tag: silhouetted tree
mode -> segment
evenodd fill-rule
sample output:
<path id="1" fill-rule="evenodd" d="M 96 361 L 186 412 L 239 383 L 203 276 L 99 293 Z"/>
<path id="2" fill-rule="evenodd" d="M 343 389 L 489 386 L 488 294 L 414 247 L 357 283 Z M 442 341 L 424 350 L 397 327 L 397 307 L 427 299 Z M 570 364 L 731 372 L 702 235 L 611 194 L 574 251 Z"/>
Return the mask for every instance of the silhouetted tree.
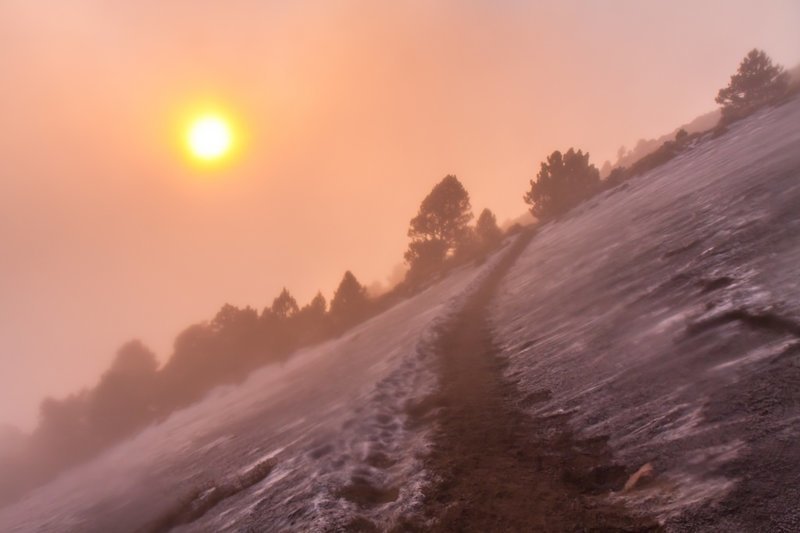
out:
<path id="1" fill-rule="evenodd" d="M 213 338 L 214 349 L 220 354 L 216 357 L 227 365 L 226 374 L 221 374 L 219 379 L 235 379 L 248 371 L 253 365 L 252 361 L 261 353 L 262 341 L 258 314 L 256 310 L 249 306 L 241 309 L 226 303 L 221 309 L 209 325 Z"/>
<path id="2" fill-rule="evenodd" d="M 658 149 L 664 141 L 657 139 L 645 139 L 643 138 L 638 140 L 632 149 L 626 150 L 624 146 L 618 150 L 618 157 L 613 167 L 629 166 L 649 154 Z M 601 170 L 601 177 L 603 176 L 603 172 Z"/>
<path id="3" fill-rule="evenodd" d="M 614 167 L 613 167 L 612 163 L 608 160 L 606 160 L 603 164 L 600 169 L 600 175 L 601 179 L 607 177 L 612 171 Z"/>
<path id="4" fill-rule="evenodd" d="M 405 259 L 409 265 L 407 276 L 413 283 L 427 277 L 441 268 L 444 261 L 447 255 L 448 247 L 444 241 L 436 239 L 422 240 L 412 241 L 404 255 Z"/>
<path id="5" fill-rule="evenodd" d="M 231 363 L 221 356 L 217 341 L 218 335 L 214 327 L 207 324 L 200 323 L 188 327 L 177 336 L 174 342 L 173 353 L 165 365 L 162 374 L 160 395 L 162 403 L 168 411 L 188 404 L 198 399 L 213 386 L 222 382 L 222 377 L 227 370 L 224 363 Z"/>
<path id="6" fill-rule="evenodd" d="M 95 388 L 58 400 L 49 398 L 42 402 L 40 420 L 24 451 L 8 460 L 0 455 L 0 470 L 8 474 L 7 464 L 14 468 L 15 482 L 0 477 L 0 499 L 13 497 L 50 478 L 65 467 L 87 459 L 112 443 L 132 434 L 145 425 L 199 399 L 215 386 L 240 381 L 252 370 L 265 363 L 283 360 L 302 345 L 320 340 L 360 321 L 379 308 L 366 294 L 365 289 L 348 270 L 337 288 L 328 313 L 325 297 L 319 292 L 303 309 L 298 309 L 296 301 L 286 289 L 260 315 L 250 307 L 241 309 L 226 303 L 209 322 L 192 325 L 177 336 L 172 354 L 160 370 L 154 354 L 138 341 L 129 342 L 120 348 L 109 370 L 104 373 Z M 17 478 L 24 478 L 24 483 L 16 482 Z M 392 301 L 385 297 L 382 304 Z"/>
<path id="7" fill-rule="evenodd" d="M 502 238 L 502 232 L 497 223 L 495 215 L 487 208 L 481 212 L 476 223 L 475 232 L 479 242 L 479 245 L 485 249 L 494 247 Z"/>
<path id="8" fill-rule="evenodd" d="M 722 106 L 723 118 L 730 120 L 740 118 L 761 107 L 775 101 L 784 95 L 787 91 L 789 83 L 789 76 L 782 66 L 774 64 L 763 50 L 753 49 L 747 55 L 740 64 L 736 73 L 731 78 L 727 87 L 720 89 L 715 101 Z"/>
<path id="9" fill-rule="evenodd" d="M 421 265 L 430 266 L 441 263 L 447 255 L 455 250 L 462 241 L 468 231 L 468 224 L 473 217 L 468 193 L 456 176 L 447 174 L 423 200 L 417 215 L 411 220 L 408 235 L 412 239 L 405 257 L 412 270 Z"/>
<path id="10" fill-rule="evenodd" d="M 530 180 L 530 189 L 523 197 L 524 201 L 531 206 L 530 210 L 533 215 L 540 219 L 547 219 L 561 215 L 593 194 L 599 189 L 599 172 L 595 166 L 589 163 L 589 154 L 571 148 L 564 154 L 556 150 L 548 157 L 546 162 L 542 162 L 536 181 Z"/>
<path id="11" fill-rule="evenodd" d="M 272 355 L 282 353 L 291 348 L 291 343 L 287 335 L 286 323 L 287 321 L 286 317 L 277 315 L 269 305 L 262 310 L 262 312 L 259 317 L 259 325 L 260 333 L 264 350 Z"/>
<path id="12" fill-rule="evenodd" d="M 368 302 L 365 289 L 349 270 L 344 275 L 339 285 L 334 294 L 331 304 L 330 312 L 338 327 L 352 324 L 362 319 L 366 315 Z"/>
<path id="13" fill-rule="evenodd" d="M 157 363 L 155 355 L 139 341 L 130 341 L 120 348 L 110 368 L 101 378 L 98 384 L 91 393 L 88 409 L 88 422 L 94 437 L 105 443 L 113 442 L 144 426 L 154 418 L 156 410 L 155 399 L 155 386 Z"/>
<path id="14" fill-rule="evenodd" d="M 300 336 L 304 342 L 312 342 L 321 339 L 328 331 L 327 301 L 319 291 L 316 296 L 306 305 L 300 309 L 294 317 L 294 321 L 297 327 Z"/>
<path id="15" fill-rule="evenodd" d="M 307 306 L 300 310 L 316 317 L 321 317 L 325 315 L 327 311 L 327 302 L 325 298 L 319 291 Z"/>
<path id="16" fill-rule="evenodd" d="M 628 178 L 627 171 L 626 167 L 615 167 L 609 174 L 606 179 L 604 184 L 606 188 L 614 187 L 620 184 Z"/>
<path id="17" fill-rule="evenodd" d="M 240 309 L 230 304 L 225 304 L 210 323 L 211 329 L 216 332 L 222 333 L 228 335 L 240 335 L 244 331 L 250 330 L 251 331 L 255 328 L 258 318 L 257 311 L 249 306 L 244 309 Z"/>
<path id="18" fill-rule="evenodd" d="M 478 236 L 474 227 L 468 226 L 463 233 L 457 245 L 451 255 L 454 263 L 461 263 L 470 260 L 482 252 L 482 244 Z"/>
<path id="19" fill-rule="evenodd" d="M 87 415 L 89 398 L 86 390 L 59 400 L 47 398 L 41 403 L 39 423 L 33 435 L 32 443 L 39 458 L 50 468 L 56 468 L 80 459 L 89 455 L 87 438 L 89 434 L 89 424 Z"/>
<path id="20" fill-rule="evenodd" d="M 295 299 L 285 287 L 283 289 L 279 296 L 275 298 L 272 304 L 272 312 L 277 316 L 283 318 L 288 318 L 298 312 L 298 305 Z"/>

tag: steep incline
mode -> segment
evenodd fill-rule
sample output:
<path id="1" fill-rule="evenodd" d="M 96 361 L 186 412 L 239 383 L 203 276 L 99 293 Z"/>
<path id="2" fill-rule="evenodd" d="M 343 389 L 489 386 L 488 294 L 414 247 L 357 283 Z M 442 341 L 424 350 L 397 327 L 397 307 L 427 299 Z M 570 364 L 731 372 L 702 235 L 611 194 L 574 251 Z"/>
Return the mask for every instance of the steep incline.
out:
<path id="1" fill-rule="evenodd" d="M 544 227 L 508 274 L 493 305 L 492 324 L 508 366 L 504 375 L 523 392 L 543 400 L 524 407 L 532 417 L 563 416 L 582 438 L 607 438 L 615 457 L 631 472 L 651 462 L 657 475 L 651 485 L 615 498 L 659 518 L 670 531 L 800 531 L 800 314 L 800 100 L 796 100 L 779 108 L 766 110 L 738 124 L 720 139 L 706 140 L 673 161 L 589 203 L 560 222 Z"/>
<path id="2" fill-rule="evenodd" d="M 660 527 L 649 516 L 673 531 L 800 531 L 800 283 L 800 100 L 741 121 L 723 138 L 707 139 L 672 162 L 590 202 L 528 239 L 524 235 L 484 263 L 459 269 L 431 288 L 329 343 L 300 352 L 285 367 L 264 368 L 241 386 L 218 390 L 204 400 L 0 510 L 0 531 L 207 531 L 542 530 L 647 530 Z M 654 464 L 656 479 L 629 492 L 620 491 L 628 475 L 647 462 Z"/>

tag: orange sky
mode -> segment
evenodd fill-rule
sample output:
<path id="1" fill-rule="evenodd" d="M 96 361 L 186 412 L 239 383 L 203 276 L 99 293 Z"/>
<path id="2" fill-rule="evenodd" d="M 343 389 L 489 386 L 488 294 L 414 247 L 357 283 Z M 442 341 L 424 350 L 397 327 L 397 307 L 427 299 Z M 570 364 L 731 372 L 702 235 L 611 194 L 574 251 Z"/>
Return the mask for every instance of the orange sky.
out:
<path id="1" fill-rule="evenodd" d="M 4 0 L 0 6 L 0 162 L 0 419 L 30 428 L 43 395 L 62 395 L 93 383 L 123 341 L 137 336 L 166 358 L 174 335 L 191 322 L 210 318 L 223 303 L 264 307 L 285 284 L 303 303 L 321 288 L 328 296 L 346 268 L 366 282 L 384 279 L 402 259 L 407 225 L 428 189 L 446 173 L 456 173 L 470 191 L 475 210 L 490 206 L 502 221 L 525 211 L 521 197 L 540 160 L 553 150 L 575 146 L 589 151 L 598 165 L 639 138 L 657 136 L 714 107 L 713 98 L 750 47 L 759 46 L 788 67 L 800 62 L 800 2 L 790 1 L 551 2 L 493 1 L 322 2 L 55 0 Z M 241 122 L 248 138 L 235 161 L 212 172 L 188 164 L 175 130 L 185 111 L 205 102 L 224 108 Z"/>

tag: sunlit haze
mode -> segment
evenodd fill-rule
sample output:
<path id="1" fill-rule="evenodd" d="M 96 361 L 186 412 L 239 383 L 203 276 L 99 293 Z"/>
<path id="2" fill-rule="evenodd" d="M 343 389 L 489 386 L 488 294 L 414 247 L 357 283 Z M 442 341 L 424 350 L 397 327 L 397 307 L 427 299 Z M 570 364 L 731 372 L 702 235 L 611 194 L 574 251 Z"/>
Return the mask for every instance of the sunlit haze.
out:
<path id="1" fill-rule="evenodd" d="M 343 2 L 4 0 L 0 5 L 0 113 L 4 123 L 0 131 L 0 422 L 32 429 L 40 400 L 93 386 L 123 342 L 138 337 L 163 361 L 170 355 L 173 337 L 189 324 L 211 318 L 224 303 L 263 309 L 285 286 L 305 305 L 320 289 L 328 298 L 347 269 L 366 284 L 395 282 L 407 243 L 408 222 L 431 187 L 446 175 L 455 173 L 470 193 L 474 212 L 491 207 L 501 224 L 527 212 L 521 197 L 541 162 L 551 151 L 575 146 L 589 152 L 595 165 L 615 160 L 618 148 L 664 134 L 717 107 L 713 100 L 749 49 L 759 46 L 788 69 L 800 62 L 800 1 L 778 1 L 563 2 L 475 1 Z M 209 114 L 202 109 L 206 101 L 217 107 Z"/>
<path id="2" fill-rule="evenodd" d="M 229 151 L 233 142 L 231 128 L 225 119 L 214 115 L 204 115 L 191 122 L 187 135 L 187 145 L 193 156 L 202 160 L 216 160 L 225 156 Z"/>

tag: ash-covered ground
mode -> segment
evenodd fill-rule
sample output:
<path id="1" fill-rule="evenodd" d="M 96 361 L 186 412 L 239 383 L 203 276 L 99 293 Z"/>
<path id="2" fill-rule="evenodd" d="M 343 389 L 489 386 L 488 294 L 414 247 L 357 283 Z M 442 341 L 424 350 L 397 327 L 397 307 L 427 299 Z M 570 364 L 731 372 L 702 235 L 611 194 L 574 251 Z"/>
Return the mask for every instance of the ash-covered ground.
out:
<path id="1" fill-rule="evenodd" d="M 534 419 L 561 413 L 575 431 L 585 438 L 607 436 L 615 458 L 631 472 L 650 462 L 656 475 L 648 487 L 612 496 L 660 520 L 671 531 L 800 531 L 800 180 L 800 102 L 795 102 L 765 111 L 737 124 L 721 138 L 706 140 L 669 163 L 595 199 L 560 221 L 544 226 L 509 272 L 493 302 L 492 319 L 495 335 L 510 363 L 504 374 L 521 390 L 520 404 Z"/>
<path id="2" fill-rule="evenodd" d="M 629 530 L 718 531 L 800 531 L 800 174 L 800 100 L 741 121 L 718 139 L 705 138 L 673 161 L 601 195 L 564 217 L 505 247 L 485 263 L 459 269 L 429 289 L 335 340 L 300 352 L 283 367 L 265 367 L 240 386 L 218 390 L 202 401 L 0 510 L 0 531 L 322 531 L 403 529 L 461 531 L 493 528 L 553 531 L 613 527 Z M 650 462 L 656 475 L 628 492 L 620 490 L 628 474 Z M 585 476 L 598 471 L 614 475 L 597 482 Z"/>

